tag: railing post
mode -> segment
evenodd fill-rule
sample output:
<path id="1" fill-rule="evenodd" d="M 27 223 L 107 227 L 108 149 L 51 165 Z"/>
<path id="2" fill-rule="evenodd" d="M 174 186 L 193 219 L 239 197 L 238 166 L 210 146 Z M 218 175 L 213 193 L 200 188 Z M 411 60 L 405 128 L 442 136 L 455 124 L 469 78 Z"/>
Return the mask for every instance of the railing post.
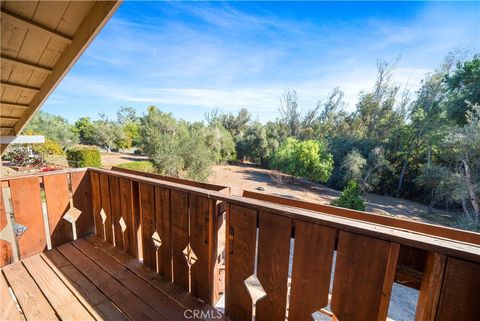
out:
<path id="1" fill-rule="evenodd" d="M 426 259 L 424 274 L 421 284 L 417 306 L 415 321 L 433 321 L 436 319 L 436 315 L 442 284 L 446 262 L 446 256 L 432 252 L 428 252 Z"/>

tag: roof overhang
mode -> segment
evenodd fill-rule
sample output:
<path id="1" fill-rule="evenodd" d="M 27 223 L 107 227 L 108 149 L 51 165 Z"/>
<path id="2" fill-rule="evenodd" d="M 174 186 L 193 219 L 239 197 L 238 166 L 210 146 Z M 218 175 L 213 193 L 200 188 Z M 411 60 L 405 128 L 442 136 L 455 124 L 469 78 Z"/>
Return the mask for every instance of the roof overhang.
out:
<path id="1" fill-rule="evenodd" d="M 1 3 L 1 91 L 0 114 L 0 136 L 18 136 L 35 113 L 42 105 L 120 5 L 121 1 L 3 1 Z M 2 143 L 1 148 L 2 154 L 7 145 Z"/>

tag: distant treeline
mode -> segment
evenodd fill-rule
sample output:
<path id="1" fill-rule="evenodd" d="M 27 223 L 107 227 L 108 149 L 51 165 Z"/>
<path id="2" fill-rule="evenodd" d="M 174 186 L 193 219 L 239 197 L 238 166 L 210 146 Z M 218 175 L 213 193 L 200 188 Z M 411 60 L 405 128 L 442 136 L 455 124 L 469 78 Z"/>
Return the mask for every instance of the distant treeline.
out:
<path id="1" fill-rule="evenodd" d="M 341 190 L 349 181 L 356 181 L 362 190 L 420 201 L 430 205 L 430 210 L 437 206 L 461 210 L 470 223 L 478 226 L 480 182 L 480 53 L 467 58 L 460 59 L 455 55 L 449 55 L 436 71 L 426 75 L 417 91 L 412 92 L 397 85 L 394 78 L 396 63 L 379 62 L 376 83 L 369 91 L 361 92 L 354 111 L 347 113 L 343 90 L 336 88 L 313 108 L 303 113 L 295 90 L 286 90 L 280 98 L 277 120 L 264 123 L 252 120 L 250 113 L 244 109 L 235 114 L 212 111 L 206 115 L 206 121 L 190 123 L 177 119 L 153 106 L 149 107 L 145 115 L 139 117 L 133 108 L 120 108 L 114 120 L 104 117 L 93 121 L 86 117 L 78 120 L 72 125 L 63 118 L 40 112 L 27 128 L 31 131 L 44 134 L 65 148 L 78 143 L 99 146 L 107 150 L 135 147 L 152 159 L 157 170 L 163 174 L 188 177 L 202 180 L 208 176 L 210 166 L 216 163 L 247 160 L 267 168 L 276 168 L 295 176 L 301 176 L 322 182 Z"/>

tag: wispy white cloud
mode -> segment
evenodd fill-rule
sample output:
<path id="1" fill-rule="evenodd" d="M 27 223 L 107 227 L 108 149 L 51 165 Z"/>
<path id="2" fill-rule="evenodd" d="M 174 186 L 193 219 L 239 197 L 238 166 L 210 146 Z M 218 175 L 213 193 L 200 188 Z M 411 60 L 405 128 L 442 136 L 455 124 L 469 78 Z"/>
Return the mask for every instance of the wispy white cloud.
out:
<path id="1" fill-rule="evenodd" d="M 63 82 L 46 107 L 73 104 L 98 106 L 100 101 L 107 109 L 129 104 L 137 106 L 156 104 L 181 110 L 191 108 L 219 108 L 233 111 L 245 106 L 264 120 L 271 118 L 278 107 L 278 97 L 285 88 L 297 89 L 303 110 L 311 108 L 335 87 L 341 87 L 346 93 L 345 99 L 353 110 L 360 91 L 371 89 L 375 80 L 375 62 L 380 58 L 389 60 L 401 55 L 396 74 L 397 83 L 415 90 L 424 74 L 433 70 L 441 61 L 447 52 L 461 45 L 480 51 L 480 22 L 474 11 L 463 8 L 432 3 L 413 9 L 416 13 L 404 18 L 362 15 L 347 18 L 323 17 L 317 19 L 308 12 L 284 15 L 281 9 L 256 4 L 257 10 L 249 10 L 241 3 L 151 3 L 148 10 L 136 3 L 126 2 Z"/>

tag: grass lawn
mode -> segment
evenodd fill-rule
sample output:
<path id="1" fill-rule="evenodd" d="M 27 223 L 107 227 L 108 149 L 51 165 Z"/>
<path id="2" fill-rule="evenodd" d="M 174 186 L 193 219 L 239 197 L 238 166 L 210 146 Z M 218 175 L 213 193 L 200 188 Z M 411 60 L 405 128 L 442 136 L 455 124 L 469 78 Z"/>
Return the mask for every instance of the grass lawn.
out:
<path id="1" fill-rule="evenodd" d="M 156 173 L 155 168 L 152 162 L 147 160 L 143 161 L 138 161 L 125 163 L 117 165 L 116 166 L 118 167 L 145 172 L 152 173 Z"/>

